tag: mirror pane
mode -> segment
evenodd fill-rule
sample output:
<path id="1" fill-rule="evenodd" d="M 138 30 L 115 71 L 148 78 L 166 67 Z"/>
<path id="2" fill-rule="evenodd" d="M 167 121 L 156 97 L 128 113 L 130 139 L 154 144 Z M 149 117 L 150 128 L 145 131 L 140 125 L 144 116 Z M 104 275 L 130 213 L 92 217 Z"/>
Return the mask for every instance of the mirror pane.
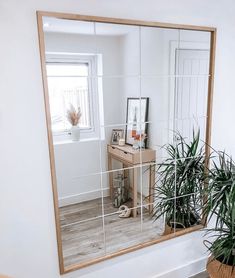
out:
<path id="1" fill-rule="evenodd" d="M 115 125 L 122 125 L 127 123 L 131 121 L 134 122 L 134 121 L 139 122 L 140 115 L 139 111 L 140 111 L 140 77 L 99 77 L 98 80 L 99 87 L 99 91 L 102 92 L 103 98 L 103 107 L 101 107 L 100 110 L 103 108 L 103 117 L 100 125 L 106 126 Z M 128 99 L 130 98 L 134 99 L 135 105 L 130 105 L 128 111 Z M 134 109 L 132 113 L 134 114 L 133 117 L 128 119 L 128 115 L 127 112 L 131 113 L 132 109 Z"/>
<path id="2" fill-rule="evenodd" d="M 183 30 L 179 30 L 179 47 L 175 48 L 176 64 L 175 71 L 177 75 L 189 75 L 187 76 L 194 75 L 209 75 L 209 71 L 210 49 L 210 41 L 211 33 L 209 32 L 201 31 Z"/>
<path id="3" fill-rule="evenodd" d="M 92 22 L 73 20 L 62 19 L 53 17 L 43 17 L 43 25 L 45 42 L 46 48 L 46 52 L 66 53 L 71 55 L 84 54 L 96 53 L 95 24 Z"/>
<path id="4" fill-rule="evenodd" d="M 127 218 L 131 216 L 136 218 L 139 214 L 138 209 L 141 205 L 141 201 L 139 193 L 140 193 L 140 183 L 142 174 L 140 165 L 130 167 L 121 169 L 117 171 L 113 171 L 107 172 L 102 174 L 103 182 L 102 187 L 108 189 L 106 201 L 104 204 L 104 214 L 106 215 L 114 213 L 118 215 L 122 218 L 122 210 L 119 208 L 124 205 L 128 207 L 128 209 L 132 209 Z"/>
<path id="5" fill-rule="evenodd" d="M 96 36 L 97 54 L 102 55 L 103 65 L 103 76 L 139 76 L 140 72 L 140 40 L 139 27 L 135 26 L 119 24 L 99 23 L 95 23 Z"/>
<path id="6" fill-rule="evenodd" d="M 87 262 L 105 256 L 104 232 L 103 225 L 103 217 L 98 217 L 94 219 L 88 219 L 84 221 L 79 223 L 79 222 L 69 226 L 65 226 L 61 225 L 63 252 L 64 264 L 65 268 L 75 265 Z M 89 233 L 87 232 L 89 229 Z"/>
<path id="7" fill-rule="evenodd" d="M 202 200 L 201 195 L 192 194 L 190 195 L 186 195 L 178 197 L 175 200 L 175 220 L 174 227 L 175 233 L 182 231 L 182 228 L 186 230 L 189 228 L 197 227 L 198 225 L 202 225 L 202 203 L 198 201 Z"/>
<path id="8" fill-rule="evenodd" d="M 175 29 L 160 28 L 150 27 L 141 27 L 141 75 L 148 75 L 152 76 L 161 75 L 174 75 L 174 66 L 175 52 L 174 54 L 175 48 L 179 48 L 179 30 Z"/>
<path id="9" fill-rule="evenodd" d="M 206 137 L 207 119 L 207 111 L 208 91 L 208 87 L 209 77 L 201 75 L 199 76 L 190 76 L 188 77 L 184 76 L 176 78 L 176 87 L 174 97 L 174 130 L 176 133 L 176 143 L 180 138 L 178 137 L 182 136 L 187 142 L 191 142 L 194 138 L 194 133 L 199 135 L 199 146 L 205 146 Z"/>
<path id="10" fill-rule="evenodd" d="M 63 255 L 65 267 L 68 267 L 74 264 L 83 263 L 105 255 L 104 227 L 103 226 L 103 200 L 104 192 L 101 187 L 102 180 L 100 174 L 94 174 L 75 178 L 74 180 L 73 189 L 69 183 L 63 185 L 63 197 L 61 197 L 61 191 L 58 192 L 59 202 L 60 223 L 61 231 Z"/>
<path id="11" fill-rule="evenodd" d="M 107 255 L 117 252 L 129 247 L 133 247 L 134 246 L 142 243 L 142 239 L 138 236 L 141 230 L 141 219 L 138 214 L 138 217 L 123 218 L 118 216 L 121 214 L 112 214 L 110 215 L 105 215 L 104 217 L 105 231 L 106 251 Z M 133 210 L 134 209 L 130 209 L 131 215 Z"/>
<path id="12" fill-rule="evenodd" d="M 104 140 L 101 141 L 101 162 L 102 172 L 110 171 L 114 171 L 116 172 L 120 170 L 133 167 L 137 163 L 141 163 L 141 157 L 140 150 L 137 145 L 142 142 L 139 140 L 135 142 L 136 148 L 133 148 L 132 141 L 133 138 L 130 133 L 134 133 L 134 130 L 128 130 L 128 125 L 116 125 L 114 126 L 109 126 L 102 129 L 105 135 Z M 136 128 L 140 127 L 140 123 L 136 123 Z M 124 142 L 130 142 L 129 145 Z"/>

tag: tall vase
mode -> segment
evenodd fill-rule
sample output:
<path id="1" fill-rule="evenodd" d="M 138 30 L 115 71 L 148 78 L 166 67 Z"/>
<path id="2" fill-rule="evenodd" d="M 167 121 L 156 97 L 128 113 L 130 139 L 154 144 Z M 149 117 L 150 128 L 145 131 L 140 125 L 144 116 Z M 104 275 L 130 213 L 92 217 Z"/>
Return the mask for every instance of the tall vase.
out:
<path id="1" fill-rule="evenodd" d="M 79 141 L 80 139 L 80 129 L 78 125 L 76 126 L 72 126 L 71 129 L 71 137 L 72 141 Z"/>

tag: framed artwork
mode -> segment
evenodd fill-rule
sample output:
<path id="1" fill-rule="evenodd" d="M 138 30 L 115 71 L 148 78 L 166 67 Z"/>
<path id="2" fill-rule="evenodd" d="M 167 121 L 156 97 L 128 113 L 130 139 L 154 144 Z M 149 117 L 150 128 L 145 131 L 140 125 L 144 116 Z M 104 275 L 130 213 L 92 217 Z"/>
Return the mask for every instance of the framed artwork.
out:
<path id="1" fill-rule="evenodd" d="M 119 143 L 119 139 L 124 138 L 124 129 L 114 129 L 112 130 L 111 143 L 113 145 L 117 145 Z"/>
<path id="2" fill-rule="evenodd" d="M 148 124 L 146 123 L 148 120 L 149 98 L 148 97 L 145 97 L 141 98 L 127 98 L 127 113 L 126 120 L 127 126 L 126 124 L 125 142 L 126 144 L 133 145 L 135 140 L 139 140 L 139 138 L 145 139 L 144 140 L 143 148 L 144 147 L 146 147 L 147 139 L 147 135 Z"/>

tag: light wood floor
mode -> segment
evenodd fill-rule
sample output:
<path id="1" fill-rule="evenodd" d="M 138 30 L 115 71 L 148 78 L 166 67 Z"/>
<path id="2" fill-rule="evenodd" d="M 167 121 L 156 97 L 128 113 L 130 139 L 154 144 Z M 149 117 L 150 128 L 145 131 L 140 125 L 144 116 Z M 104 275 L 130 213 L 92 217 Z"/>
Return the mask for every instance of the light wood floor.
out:
<path id="1" fill-rule="evenodd" d="M 60 208 L 60 213 L 62 237 L 63 252 L 65 267 L 73 264 L 77 264 L 83 262 L 118 251 L 122 249 L 160 237 L 163 231 L 157 223 L 153 221 L 147 210 L 143 208 L 142 218 L 141 222 L 140 209 L 138 211 L 138 216 L 135 218 L 118 218 L 117 209 L 113 207 L 109 197 L 104 198 L 104 217 L 102 217 L 102 203 L 101 199 L 98 199 L 64 207 Z M 105 227 L 105 233 L 103 228 L 103 227 Z"/>

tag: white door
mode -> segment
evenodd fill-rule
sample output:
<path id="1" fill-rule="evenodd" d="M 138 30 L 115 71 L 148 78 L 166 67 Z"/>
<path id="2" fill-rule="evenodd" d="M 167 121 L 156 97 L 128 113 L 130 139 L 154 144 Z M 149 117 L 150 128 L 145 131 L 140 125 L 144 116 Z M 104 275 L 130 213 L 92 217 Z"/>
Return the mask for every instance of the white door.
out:
<path id="1" fill-rule="evenodd" d="M 209 50 L 193 49 L 176 49 L 175 70 L 175 74 L 178 76 L 175 81 L 174 100 L 174 130 L 179 132 L 184 138 L 192 139 L 193 129 L 196 131 L 200 129 L 201 140 L 205 138 L 207 107 L 208 77 L 209 67 Z"/>

